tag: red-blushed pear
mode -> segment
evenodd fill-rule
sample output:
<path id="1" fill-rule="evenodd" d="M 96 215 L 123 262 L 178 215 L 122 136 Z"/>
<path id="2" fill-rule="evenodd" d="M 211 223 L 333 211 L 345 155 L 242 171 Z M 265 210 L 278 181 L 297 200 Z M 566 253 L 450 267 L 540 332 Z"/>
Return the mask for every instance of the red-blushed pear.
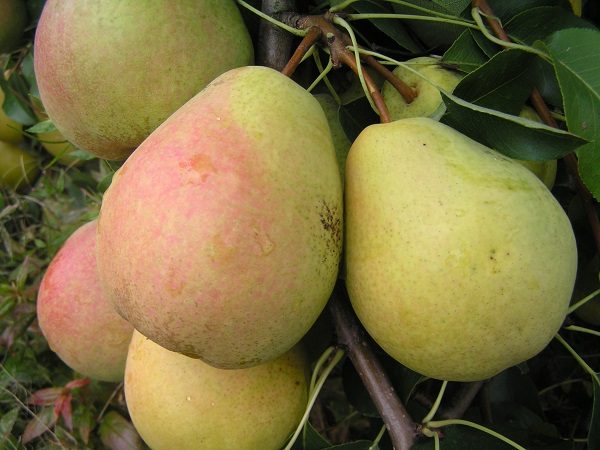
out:
<path id="1" fill-rule="evenodd" d="M 24 0 L 0 0 L 0 54 L 12 51 L 17 47 L 20 41 L 28 22 L 28 17 L 26 3 Z"/>
<path id="2" fill-rule="evenodd" d="M 253 59 L 252 43 L 235 2 L 231 0 L 154 0 L 150 2 L 135 0 L 81 0 L 75 1 L 47 0 L 36 30 L 34 61 L 37 80 L 42 101 L 49 116 L 66 139 L 78 147 L 107 159 L 124 159 L 164 120 L 217 76 L 232 68 L 250 64 Z"/>
<path id="3" fill-rule="evenodd" d="M 306 90 L 273 69 L 262 67 L 232 69 L 215 80 L 152 133 L 116 173 L 104 197 L 99 222 L 97 257 L 101 282 L 117 310 L 143 334 L 165 348 L 199 358 L 221 369 L 249 367 L 276 358 L 297 343 L 313 324 L 327 302 L 337 276 L 342 238 L 342 188 L 330 131 L 320 104 Z"/>
<path id="4" fill-rule="evenodd" d="M 86 376 L 103 381 L 119 381 L 123 379 L 128 346 L 134 328 L 118 315 L 102 291 L 98 280 L 95 254 L 97 221 L 93 221 L 82 226 L 70 236 L 51 262 L 44 276 L 39 289 L 37 301 L 37 312 L 39 325 L 51 348 L 68 366 Z"/>
<path id="5" fill-rule="evenodd" d="M 308 386 L 309 365 L 302 350 L 297 347 L 272 361 L 252 368 L 233 370 L 217 369 L 201 361 L 164 349 L 135 331 L 130 345 L 125 373 L 125 393 L 128 410 L 135 427 L 146 443 L 154 450 L 193 450 L 197 449 L 242 450 L 278 450 L 283 447 L 300 421 L 306 407 Z"/>
<path id="6" fill-rule="evenodd" d="M 353 307 L 367 330 L 385 351 L 411 369 L 433 378 L 457 381 L 482 380 L 537 354 L 550 342 L 566 316 L 577 270 L 577 249 L 570 222 L 560 205 L 540 180 L 518 163 L 470 139 L 447 126 L 426 118 L 413 118 L 366 127 L 353 144 L 347 160 L 345 201 L 346 205 L 346 282 Z"/>

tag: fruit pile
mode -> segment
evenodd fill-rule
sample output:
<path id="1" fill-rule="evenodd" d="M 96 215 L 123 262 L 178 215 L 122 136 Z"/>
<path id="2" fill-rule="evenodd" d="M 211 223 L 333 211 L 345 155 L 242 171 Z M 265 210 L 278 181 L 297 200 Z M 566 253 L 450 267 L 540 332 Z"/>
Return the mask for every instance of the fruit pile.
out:
<path id="1" fill-rule="evenodd" d="M 437 121 L 443 103 L 438 88 L 451 91 L 462 78 L 430 57 L 414 59 L 394 73 L 419 94 L 409 105 L 387 81 L 381 89 L 394 121 L 368 126 L 350 143 L 334 113 L 336 102 L 326 95 L 313 95 L 294 81 L 271 68 L 254 66 L 252 41 L 234 1 L 192 0 L 143 2 L 115 0 L 47 1 L 37 27 L 34 50 L 35 73 L 43 105 L 38 119 L 50 119 L 57 129 L 37 138 L 61 146 L 47 149 L 66 162 L 76 147 L 105 159 L 123 161 L 104 196 L 99 217 L 76 231 L 56 254 L 42 279 L 37 298 L 37 321 L 50 346 L 69 367 L 89 378 L 115 382 L 123 380 L 128 411 L 137 430 L 151 449 L 278 449 L 285 445 L 306 411 L 311 368 L 302 341 L 324 310 L 339 278 L 345 283 L 353 310 L 372 339 L 395 360 L 426 377 L 452 381 L 482 381 L 541 352 L 554 336 L 566 317 L 577 273 L 577 247 L 569 219 L 550 191 L 556 174 L 556 161 L 534 163 L 510 159 Z M 13 168 L 1 174 L 3 186 L 17 189 L 31 183 L 38 167 L 37 161 L 15 145 L 22 137 L 21 126 L 0 112 L 0 166 Z M 525 109 L 521 116 L 539 121 L 534 112 Z"/>

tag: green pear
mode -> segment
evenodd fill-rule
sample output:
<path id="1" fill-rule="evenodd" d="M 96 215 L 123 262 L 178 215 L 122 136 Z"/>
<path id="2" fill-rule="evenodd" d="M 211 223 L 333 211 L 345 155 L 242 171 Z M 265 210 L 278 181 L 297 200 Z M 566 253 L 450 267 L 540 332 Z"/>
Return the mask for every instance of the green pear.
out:
<path id="1" fill-rule="evenodd" d="M 338 113 L 339 105 L 331 95 L 327 94 L 315 94 L 314 96 L 318 101 L 324 111 L 331 131 L 333 143 L 335 148 L 337 160 L 341 175 L 342 181 L 344 181 L 345 163 L 351 145 L 350 141 L 346 135 L 340 122 Z"/>
<path id="2" fill-rule="evenodd" d="M 125 372 L 125 394 L 128 410 L 135 427 L 145 442 L 154 450 L 191 450 L 200 449 L 213 450 L 278 450 L 283 447 L 300 421 L 306 407 L 308 386 L 308 364 L 304 354 L 298 347 L 271 362 L 251 368 L 234 370 L 217 369 L 201 361 L 164 349 L 136 331 L 130 344 Z"/>
<path id="3" fill-rule="evenodd" d="M 39 164 L 36 158 L 16 145 L 6 142 L 0 141 L 0 188 L 6 188 L 18 190 L 32 184 L 39 173 Z"/>
<path id="4" fill-rule="evenodd" d="M 86 376 L 103 381 L 123 381 L 128 346 L 133 332 L 133 327 L 117 314 L 106 296 L 102 291 L 98 278 L 95 254 L 97 221 L 92 221 L 77 229 L 66 241 L 52 260 L 45 273 L 39 288 L 36 306 L 39 325 L 52 350 L 70 367 Z"/>
<path id="5" fill-rule="evenodd" d="M 135 0 L 80 0 L 72 2 L 47 0 L 36 31 L 34 65 L 42 101 L 49 116 L 66 139 L 78 147 L 107 159 L 124 159 L 164 120 L 217 76 L 232 68 L 250 64 L 253 58 L 252 42 L 234 0 L 182 0 L 175 2 L 164 0 L 141 1 Z"/>
<path id="6" fill-rule="evenodd" d="M 104 196 L 99 223 L 97 257 L 101 282 L 117 309 L 140 332 L 167 349 L 200 358 L 219 368 L 249 367 L 278 357 L 298 342 L 316 320 L 325 305 L 336 281 L 342 242 L 342 188 L 331 135 L 323 110 L 311 94 L 277 71 L 264 67 L 248 67 L 231 70 L 219 77 L 154 131 L 120 168 Z"/>
<path id="7" fill-rule="evenodd" d="M 382 94 L 390 113 L 392 120 L 415 117 L 427 117 L 436 115 L 443 103 L 441 95 L 438 89 L 418 75 L 403 67 L 399 66 L 392 72 L 399 78 L 415 90 L 417 96 L 410 104 L 406 103 L 400 93 L 387 81 L 383 84 Z M 439 60 L 432 57 L 419 57 L 406 61 L 406 64 L 436 85 L 451 93 L 462 77 L 459 73 L 446 68 L 439 64 Z"/>
<path id="8" fill-rule="evenodd" d="M 561 207 L 541 181 L 518 163 L 470 139 L 447 126 L 428 118 L 414 118 L 366 127 L 351 147 L 346 166 L 346 281 L 352 305 L 365 328 L 385 351 L 409 368 L 433 378 L 457 381 L 482 380 L 533 356 L 548 344 L 565 318 L 574 284 L 577 265 L 577 250 L 570 222 Z"/>
<path id="9" fill-rule="evenodd" d="M 22 125 L 9 117 L 8 117 L 2 108 L 5 97 L 4 91 L 0 87 L 0 141 L 12 143 L 18 143 L 23 140 Z"/>
<path id="10" fill-rule="evenodd" d="M 19 44 L 29 20 L 25 1 L 21 0 L 2 0 L 0 3 L 0 54 L 13 51 Z"/>
<path id="11" fill-rule="evenodd" d="M 515 160 L 532 172 L 551 190 L 554 185 L 557 172 L 557 161 L 555 160 L 541 161 Z M 519 115 L 523 118 L 541 123 L 542 123 L 542 120 L 532 107 L 525 106 L 521 111 Z"/>

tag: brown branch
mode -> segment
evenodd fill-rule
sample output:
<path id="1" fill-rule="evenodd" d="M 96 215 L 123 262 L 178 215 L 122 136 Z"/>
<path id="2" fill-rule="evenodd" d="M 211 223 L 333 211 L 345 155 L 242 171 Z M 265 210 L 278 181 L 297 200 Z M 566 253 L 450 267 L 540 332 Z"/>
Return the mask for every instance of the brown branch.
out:
<path id="1" fill-rule="evenodd" d="M 329 304 L 329 308 L 332 315 L 338 342 L 347 349 L 348 355 L 358 373 L 386 426 L 395 450 L 409 450 L 415 442 L 417 431 L 417 425 L 411 418 L 406 409 L 399 399 L 386 373 L 372 350 L 370 345 L 352 310 L 347 303 L 347 295 L 341 281 L 336 287 Z"/>
<path id="2" fill-rule="evenodd" d="M 317 27 L 311 27 L 306 35 L 302 40 L 294 52 L 292 56 L 285 66 L 281 71 L 281 73 L 289 77 L 291 77 L 301 62 L 303 58 L 313 45 L 320 39 L 321 35 L 321 29 Z"/>
<path id="3" fill-rule="evenodd" d="M 293 35 L 261 19 L 259 27 L 259 37 L 257 47 L 256 60 L 257 64 L 267 66 L 277 70 L 281 70 L 287 62 L 292 51 Z M 271 16 L 286 11 L 295 11 L 295 0 L 262 0 L 261 11 Z"/>
<path id="4" fill-rule="evenodd" d="M 597 252 L 600 253 L 600 220 L 596 211 L 595 202 L 592 195 L 583 182 L 579 173 L 577 157 L 571 153 L 563 158 L 568 172 L 572 175 L 576 182 L 577 191 L 581 198 L 583 203 L 591 230 L 596 246 Z M 478 7 L 483 13 L 487 15 L 486 19 L 497 37 L 507 42 L 511 42 L 510 38 L 503 29 L 498 19 L 494 17 L 494 12 L 486 0 L 472 0 L 473 7 Z M 546 124 L 555 128 L 559 128 L 557 123 L 552 116 L 548 107 L 538 89 L 534 88 L 530 97 L 531 102 L 539 116 Z"/>

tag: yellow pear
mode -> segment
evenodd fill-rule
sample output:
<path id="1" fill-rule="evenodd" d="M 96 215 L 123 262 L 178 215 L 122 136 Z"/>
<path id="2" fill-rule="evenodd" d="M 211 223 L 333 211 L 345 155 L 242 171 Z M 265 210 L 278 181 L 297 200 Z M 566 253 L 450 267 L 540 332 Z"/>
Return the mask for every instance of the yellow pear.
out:
<path id="1" fill-rule="evenodd" d="M 364 326 L 382 348 L 401 363 L 418 372 L 434 378 L 458 381 L 482 380 L 533 356 L 547 345 L 559 328 L 567 312 L 576 274 L 577 260 L 576 244 L 570 222 L 558 203 L 540 180 L 516 162 L 431 119 L 415 118 L 367 127 L 351 147 L 346 168 L 346 281 L 352 305 Z"/>
<path id="2" fill-rule="evenodd" d="M 439 64 L 439 59 L 431 57 L 419 57 L 406 61 L 407 65 L 421 74 L 435 85 L 431 84 L 420 76 L 401 66 L 397 67 L 393 73 L 416 91 L 417 96 L 409 105 L 389 82 L 383 83 L 382 94 L 390 113 L 392 120 L 414 117 L 428 117 L 436 114 L 443 102 L 441 95 L 436 85 L 451 93 L 462 77 L 459 73 L 446 68 Z"/>
<path id="3" fill-rule="evenodd" d="M 21 141 L 23 137 L 22 130 L 22 125 L 12 119 L 6 115 L 2 107 L 5 98 L 5 94 L 0 87 L 0 141 L 12 143 L 17 143 Z"/>
<path id="4" fill-rule="evenodd" d="M 297 347 L 271 362 L 251 368 L 234 370 L 217 369 L 202 362 L 162 348 L 136 331 L 130 344 L 125 371 L 125 392 L 128 409 L 134 425 L 146 443 L 154 450 L 197 450 L 278 450 L 283 446 L 298 424 L 306 408 L 308 364 L 302 351 Z"/>

